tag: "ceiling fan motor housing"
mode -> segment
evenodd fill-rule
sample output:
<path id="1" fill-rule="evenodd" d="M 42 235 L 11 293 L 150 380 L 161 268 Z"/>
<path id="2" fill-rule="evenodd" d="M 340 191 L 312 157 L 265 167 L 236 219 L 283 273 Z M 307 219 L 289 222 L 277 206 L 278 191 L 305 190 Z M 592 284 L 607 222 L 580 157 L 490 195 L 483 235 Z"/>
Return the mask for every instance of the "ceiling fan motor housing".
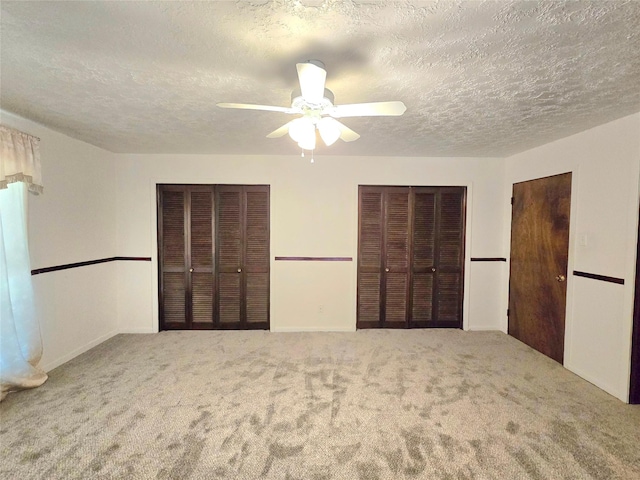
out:
<path id="1" fill-rule="evenodd" d="M 313 103 L 309 102 L 302 97 L 301 90 L 298 88 L 293 91 L 291 95 L 291 107 L 298 110 L 303 114 L 312 116 L 314 114 L 321 115 L 322 112 L 333 107 L 334 95 L 329 89 L 325 88 L 324 91 L 324 98 L 318 103 Z"/>

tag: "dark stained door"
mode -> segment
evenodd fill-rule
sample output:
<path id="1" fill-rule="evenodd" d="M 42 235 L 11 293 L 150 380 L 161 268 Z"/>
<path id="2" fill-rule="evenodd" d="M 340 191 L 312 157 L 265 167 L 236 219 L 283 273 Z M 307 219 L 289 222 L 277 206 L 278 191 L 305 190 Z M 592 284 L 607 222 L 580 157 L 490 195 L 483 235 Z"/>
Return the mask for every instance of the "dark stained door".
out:
<path id="1" fill-rule="evenodd" d="M 158 190 L 158 220 L 160 329 L 269 329 L 269 186 L 205 185 L 159 185 Z"/>
<path id="2" fill-rule="evenodd" d="M 408 307 L 410 248 L 410 187 L 361 187 L 359 198 L 360 221 L 359 230 L 359 248 L 357 322 L 358 328 L 406 328 Z"/>
<path id="3" fill-rule="evenodd" d="M 411 312 L 410 323 L 412 327 L 439 327 L 462 328 L 463 281 L 464 273 L 465 191 L 465 187 L 412 187 L 413 203 L 411 302 Z"/>
<path id="4" fill-rule="evenodd" d="M 187 191 L 187 213 L 186 217 L 188 228 L 188 263 L 189 271 L 187 288 L 190 293 L 190 300 L 187 304 L 190 309 L 187 313 L 187 321 L 191 323 L 191 329 L 211 329 L 214 321 L 214 285 L 215 281 L 214 262 L 214 194 L 212 186 L 191 186 Z"/>
<path id="5" fill-rule="evenodd" d="M 571 172 L 519 183 L 513 185 L 509 298 L 509 334 L 558 362 L 563 363 L 565 327 L 566 296 L 571 188 Z"/>
<path id="6" fill-rule="evenodd" d="M 410 257 L 410 187 L 388 187 L 385 192 L 384 239 L 384 260 L 381 273 L 383 281 L 383 320 L 385 328 L 406 328 L 408 317 L 408 305 Z"/>
<path id="7" fill-rule="evenodd" d="M 382 271 L 384 204 L 384 187 L 360 187 L 359 194 L 359 235 L 357 301 L 357 328 L 370 328 L 382 325 L 381 305 L 382 299 Z"/>
<path id="8" fill-rule="evenodd" d="M 444 187 L 439 190 L 437 198 L 438 209 L 437 230 L 436 281 L 434 290 L 436 326 L 462 328 L 463 280 L 464 256 L 465 206 L 465 189 L 453 187 Z"/>
<path id="9" fill-rule="evenodd" d="M 166 186 L 158 191 L 158 203 L 159 213 L 158 217 L 159 263 L 159 300 L 161 329 L 173 328 L 178 329 L 186 329 L 191 327 L 188 322 L 187 307 L 189 294 L 188 290 L 189 274 L 188 270 L 187 233 L 187 224 L 185 220 L 187 216 L 187 189 L 183 186 Z"/>
<path id="10" fill-rule="evenodd" d="M 217 232 L 218 312 L 219 328 L 262 329 L 269 329 L 269 186 L 258 186 L 217 185 Z"/>
<path id="11" fill-rule="evenodd" d="M 216 193 L 217 207 L 216 225 L 217 229 L 217 256 L 218 292 L 217 304 L 218 308 L 217 317 L 221 328 L 237 328 L 240 324 L 243 312 L 242 313 L 243 284 L 242 280 L 243 250 L 243 235 L 242 186 L 218 186 Z"/>
<path id="12" fill-rule="evenodd" d="M 359 191 L 359 230 L 357 328 L 462 327 L 465 202 L 465 187 L 404 187 L 360 186 Z"/>
<path id="13" fill-rule="evenodd" d="M 254 328 L 269 329 L 269 277 L 270 273 L 269 246 L 269 210 L 269 188 L 264 186 L 244 186 L 244 193 L 244 262 L 243 269 L 244 305 L 245 309 L 243 318 L 246 322 L 246 328 Z"/>
<path id="14" fill-rule="evenodd" d="M 635 294 L 633 320 L 632 343 L 631 368 L 630 385 L 629 403 L 634 404 L 640 404 L 640 223 L 639 221 L 638 232 L 637 252 L 636 263 Z"/>

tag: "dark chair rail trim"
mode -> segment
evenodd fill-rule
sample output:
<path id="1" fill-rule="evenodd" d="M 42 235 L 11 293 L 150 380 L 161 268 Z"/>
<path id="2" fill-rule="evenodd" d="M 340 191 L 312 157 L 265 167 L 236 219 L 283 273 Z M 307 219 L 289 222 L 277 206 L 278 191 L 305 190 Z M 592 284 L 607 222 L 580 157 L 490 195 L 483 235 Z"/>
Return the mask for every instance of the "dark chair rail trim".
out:
<path id="1" fill-rule="evenodd" d="M 625 281 L 621 278 L 612 277 L 601 275 L 595 274 L 579 271 L 574 270 L 572 275 L 586 278 L 603 281 L 617 284 L 624 285 Z"/>
<path id="2" fill-rule="evenodd" d="M 506 258 L 502 257 L 471 257 L 470 261 L 475 262 L 506 262 L 507 260 Z"/>
<path id="3" fill-rule="evenodd" d="M 31 270 L 31 276 L 35 275 L 74 268 L 109 262 L 114 261 L 151 261 L 151 257 L 129 257 L 117 256 L 115 257 L 111 257 L 94 260 L 61 265 Z"/>
<path id="4" fill-rule="evenodd" d="M 276 256 L 275 259 L 277 261 L 342 261 L 349 262 L 354 259 L 351 257 L 298 257 L 280 256 Z"/>

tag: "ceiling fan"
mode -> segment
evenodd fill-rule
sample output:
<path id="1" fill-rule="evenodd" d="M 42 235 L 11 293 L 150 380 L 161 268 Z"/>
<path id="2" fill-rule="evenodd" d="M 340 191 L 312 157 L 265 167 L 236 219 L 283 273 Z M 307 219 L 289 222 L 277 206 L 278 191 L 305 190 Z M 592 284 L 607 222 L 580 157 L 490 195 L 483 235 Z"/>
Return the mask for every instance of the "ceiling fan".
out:
<path id="1" fill-rule="evenodd" d="M 218 103 L 217 107 L 280 112 L 299 116 L 267 135 L 267 138 L 277 138 L 289 133 L 290 137 L 304 150 L 314 150 L 316 145 L 316 129 L 326 146 L 330 146 L 339 138 L 346 142 L 352 142 L 361 136 L 335 118 L 366 116 L 400 116 L 406 111 L 406 107 L 402 101 L 394 101 L 337 105 L 333 105 L 334 97 L 332 92 L 325 88 L 326 71 L 322 62 L 315 60 L 310 60 L 306 62 L 296 64 L 300 88 L 293 91 L 291 107 L 284 107 L 236 103 Z"/>

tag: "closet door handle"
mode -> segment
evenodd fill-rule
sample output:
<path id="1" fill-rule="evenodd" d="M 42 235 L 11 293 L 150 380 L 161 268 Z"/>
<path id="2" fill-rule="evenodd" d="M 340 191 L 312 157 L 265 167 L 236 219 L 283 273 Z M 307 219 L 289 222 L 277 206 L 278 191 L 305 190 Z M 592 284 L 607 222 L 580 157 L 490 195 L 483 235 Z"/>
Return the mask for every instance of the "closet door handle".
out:
<path id="1" fill-rule="evenodd" d="M 241 273 L 242 271 L 241 267 L 240 269 L 239 267 L 237 270 L 238 273 Z"/>
<path id="2" fill-rule="evenodd" d="M 190 268 L 189 271 L 191 273 L 195 270 L 192 268 Z"/>
<path id="3" fill-rule="evenodd" d="M 435 266 L 434 268 L 433 266 L 431 269 L 432 272 L 435 272 L 436 270 Z"/>
<path id="4" fill-rule="evenodd" d="M 389 272 L 391 270 L 389 268 L 385 268 L 385 272 Z"/>

